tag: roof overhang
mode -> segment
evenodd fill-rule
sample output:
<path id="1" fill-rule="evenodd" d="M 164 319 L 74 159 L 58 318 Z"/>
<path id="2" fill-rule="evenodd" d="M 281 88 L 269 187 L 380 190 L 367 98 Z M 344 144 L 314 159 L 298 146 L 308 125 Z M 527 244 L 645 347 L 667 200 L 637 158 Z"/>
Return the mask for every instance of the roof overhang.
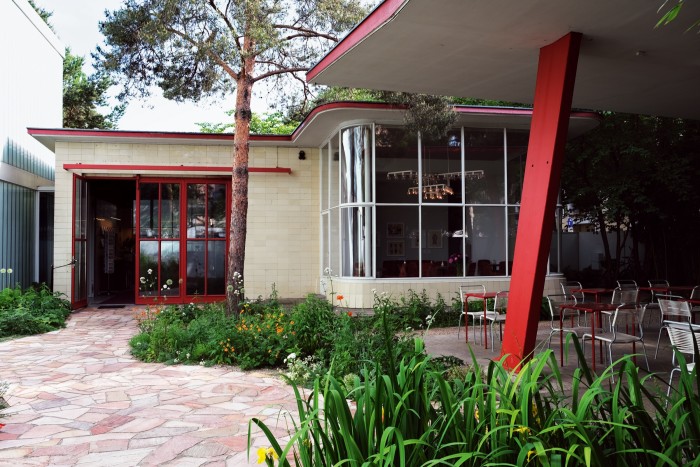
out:
<path id="1" fill-rule="evenodd" d="M 382 103 L 360 102 L 337 102 L 320 106 L 314 109 L 291 135 L 251 135 L 250 146 L 254 147 L 259 146 L 302 147 L 311 148 L 319 146 L 342 126 L 358 123 L 372 122 L 388 125 L 402 125 L 405 111 L 403 107 Z M 28 133 L 54 152 L 57 143 L 175 144 L 194 145 L 233 146 L 234 134 L 226 134 L 100 130 L 61 129 L 29 128 Z M 456 126 L 462 126 L 484 128 L 502 128 L 525 129 L 529 128 L 532 114 L 532 109 L 470 106 L 459 106 L 454 108 L 458 115 Z M 586 112 L 573 112 L 570 119 L 569 138 L 574 137 L 595 127 L 599 121 L 597 114 Z"/>
<path id="2" fill-rule="evenodd" d="M 658 10 L 663 0 L 518 0 L 386 0 L 306 74 L 309 81 L 320 84 L 490 99 L 529 104 L 533 102 L 539 50 L 573 31 L 583 33 L 572 107 L 579 108 L 700 119 L 700 34 L 685 31 L 700 15 L 700 2 L 685 2 L 680 15 L 667 26 L 654 28 L 661 16 Z"/>

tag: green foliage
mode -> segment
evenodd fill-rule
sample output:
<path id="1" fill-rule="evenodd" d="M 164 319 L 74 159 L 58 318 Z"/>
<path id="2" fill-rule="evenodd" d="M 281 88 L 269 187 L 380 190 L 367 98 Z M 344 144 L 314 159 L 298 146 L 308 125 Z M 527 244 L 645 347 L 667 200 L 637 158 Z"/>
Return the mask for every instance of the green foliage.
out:
<path id="1" fill-rule="evenodd" d="M 665 26 L 669 24 L 677 18 L 681 10 L 685 3 L 685 0 L 677 0 L 677 3 L 669 8 L 663 15 L 654 27 L 657 28 L 660 26 Z M 700 34 L 700 19 L 693 22 L 686 30 L 686 32 L 692 31 L 692 30 L 697 28 Z M 664 1 L 660 8 L 659 7 L 659 12 L 665 9 L 669 2 L 669 0 L 664 0 Z"/>
<path id="2" fill-rule="evenodd" d="M 340 319 L 333 310 L 332 305 L 325 300 L 314 295 L 309 295 L 306 300 L 293 308 L 291 320 L 293 324 L 296 345 L 294 350 L 304 356 L 316 355 L 324 361 L 328 362 L 334 343 L 334 336 Z"/>
<path id="3" fill-rule="evenodd" d="M 252 134 L 273 135 L 289 135 L 298 127 L 299 121 L 286 119 L 281 112 L 266 113 L 261 114 L 253 113 L 250 122 L 250 131 Z M 231 133 L 235 132 L 235 125 L 233 121 L 228 123 L 210 123 L 206 122 L 197 123 L 202 133 Z M 233 116 L 235 110 L 230 110 L 225 112 L 228 116 Z"/>
<path id="4" fill-rule="evenodd" d="M 31 287 L 23 290 L 18 286 L 14 288 L 7 288 L 0 291 L 0 337 L 31 335 L 55 330 L 65 326 L 65 322 L 70 312 L 69 303 L 61 297 L 60 293 L 52 293 L 45 284 L 37 287 Z"/>
<path id="5" fill-rule="evenodd" d="M 74 55 L 66 48 L 63 67 L 63 126 L 67 128 L 90 129 L 115 129 L 118 121 L 125 111 L 125 105 L 117 105 L 106 115 L 97 109 L 108 107 L 107 96 L 108 90 L 113 84 L 111 79 L 103 72 L 98 72 L 89 76 L 82 70 L 85 63 L 84 57 Z"/>
<path id="6" fill-rule="evenodd" d="M 699 375 L 683 371 L 675 393 L 666 399 L 661 380 L 653 375 L 641 377 L 631 356 L 619 361 L 616 382 L 611 384 L 609 371 L 595 378 L 587 366 L 579 344 L 575 342 L 580 361 L 569 388 L 565 386 L 553 353 L 549 350 L 539 354 L 516 373 L 504 369 L 501 362 L 490 362 L 487 368 L 481 368 L 476 360 L 450 382 L 444 373 L 432 370 L 418 339 L 413 352 L 406 355 L 389 371 L 384 372 L 378 364 L 371 370 L 377 377 L 368 379 L 355 378 L 351 395 L 355 402 L 354 409 L 346 396 L 344 384 L 331 376 L 324 385 L 317 379 L 310 397 L 302 397 L 295 385 L 299 418 L 293 420 L 291 438 L 283 448 L 270 429 L 260 419 L 253 419 L 249 426 L 249 441 L 255 424 L 260 428 L 279 457 L 279 466 L 289 466 L 288 455 L 300 466 L 353 465 L 391 465 L 414 466 L 459 465 L 469 466 L 492 465 L 687 465 L 695 461 L 700 440 L 700 397 L 697 392 Z"/>

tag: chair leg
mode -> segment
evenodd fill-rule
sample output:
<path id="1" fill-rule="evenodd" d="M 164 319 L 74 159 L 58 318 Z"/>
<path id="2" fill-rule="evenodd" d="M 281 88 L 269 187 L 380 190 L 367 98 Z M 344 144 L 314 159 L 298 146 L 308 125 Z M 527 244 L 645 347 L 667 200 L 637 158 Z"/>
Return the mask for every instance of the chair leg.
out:
<path id="1" fill-rule="evenodd" d="M 658 351 L 660 343 L 660 339 L 663 331 L 667 329 L 665 328 L 667 327 L 663 326 L 659 329 L 659 334 L 657 340 L 656 348 L 654 357 L 656 360 L 658 353 Z"/>
<path id="2" fill-rule="evenodd" d="M 672 388 L 672 383 L 674 372 L 679 371 L 680 371 L 680 368 L 676 368 L 672 369 L 670 374 L 669 383 L 667 391 L 667 397 L 670 397 L 670 393 Z"/>
<path id="3" fill-rule="evenodd" d="M 458 339 L 459 339 L 461 328 L 462 319 L 464 315 L 464 313 L 462 312 L 459 317 L 458 324 L 458 333 L 457 335 Z M 465 319 L 468 319 L 468 317 L 465 317 Z"/>
<path id="4" fill-rule="evenodd" d="M 611 382 L 615 383 L 614 382 L 614 370 L 612 366 L 613 361 L 612 356 L 612 345 L 610 342 L 608 345 L 609 364 L 611 371 Z"/>
<path id="5" fill-rule="evenodd" d="M 647 368 L 647 371 L 650 372 L 650 368 L 646 352 L 646 348 L 644 342 L 645 341 L 640 341 L 642 345 L 643 349 L 643 351 Z"/>

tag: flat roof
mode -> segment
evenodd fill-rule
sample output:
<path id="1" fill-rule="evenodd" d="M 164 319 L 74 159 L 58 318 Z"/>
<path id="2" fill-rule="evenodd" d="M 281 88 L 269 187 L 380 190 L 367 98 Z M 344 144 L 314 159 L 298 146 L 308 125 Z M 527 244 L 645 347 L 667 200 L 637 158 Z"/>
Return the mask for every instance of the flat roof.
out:
<path id="1" fill-rule="evenodd" d="M 490 99 L 529 104 L 533 102 L 539 50 L 570 32 L 583 33 L 572 107 L 579 108 L 700 119 L 700 34 L 687 30 L 700 16 L 700 1 L 686 1 L 677 19 L 666 26 L 654 28 L 663 14 L 658 11 L 663 0 L 517 0 L 385 0 L 308 72 L 307 79 L 314 83 L 341 86 Z"/>
<path id="2" fill-rule="evenodd" d="M 342 126 L 362 122 L 373 122 L 388 125 L 402 125 L 405 111 L 404 107 L 383 103 L 361 102 L 335 102 L 316 107 L 295 130 L 291 135 L 251 135 L 250 143 L 252 147 L 260 146 L 317 147 Z M 28 128 L 28 133 L 54 152 L 57 142 L 78 142 L 164 144 L 208 145 L 233 146 L 234 133 L 152 132 L 146 131 L 94 130 L 71 129 Z M 456 126 L 487 128 L 503 128 L 528 129 L 530 125 L 532 110 L 527 108 L 492 107 L 476 106 L 454 106 L 458 115 Z M 572 112 L 570 120 L 569 137 L 574 137 L 595 127 L 599 122 L 598 114 L 588 112 Z"/>

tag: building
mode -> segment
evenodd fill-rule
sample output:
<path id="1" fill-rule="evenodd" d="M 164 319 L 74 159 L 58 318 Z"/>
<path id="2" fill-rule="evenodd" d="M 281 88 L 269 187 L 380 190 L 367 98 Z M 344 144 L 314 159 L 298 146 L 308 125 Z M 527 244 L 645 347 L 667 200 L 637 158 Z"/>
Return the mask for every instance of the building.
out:
<path id="1" fill-rule="evenodd" d="M 0 59 L 3 65 L 0 75 L 0 189 L 0 270 L 0 289 L 18 284 L 25 288 L 34 282 L 49 282 L 52 269 L 54 154 L 27 133 L 27 126 L 58 127 L 62 121 L 62 77 L 64 48 L 53 33 L 26 0 L 0 1 Z"/>
<path id="2" fill-rule="evenodd" d="M 506 289 L 510 274 L 531 115 L 530 109 L 457 106 L 458 122 L 446 137 L 438 141 L 424 141 L 402 129 L 403 110 L 386 104 L 349 102 L 316 107 L 291 136 L 251 136 L 249 204 L 245 283 L 247 297 L 267 296 L 274 286 L 281 297 L 298 298 L 317 292 L 342 292 L 349 307 L 371 308 L 374 290 L 397 294 L 412 290 L 430 289 L 451 298 L 460 284 L 476 277 L 491 289 Z M 76 267 L 55 271 L 55 288 L 68 295 L 75 307 L 98 302 L 152 303 L 155 295 L 167 296 L 170 304 L 224 299 L 233 134 L 168 133 L 30 128 L 28 133 L 56 153 L 55 264 L 64 264 L 76 258 Z M 597 114 L 579 112 L 571 114 L 571 138 L 596 126 Z M 557 244 L 549 266 L 548 287 L 556 291 L 561 277 Z"/>

